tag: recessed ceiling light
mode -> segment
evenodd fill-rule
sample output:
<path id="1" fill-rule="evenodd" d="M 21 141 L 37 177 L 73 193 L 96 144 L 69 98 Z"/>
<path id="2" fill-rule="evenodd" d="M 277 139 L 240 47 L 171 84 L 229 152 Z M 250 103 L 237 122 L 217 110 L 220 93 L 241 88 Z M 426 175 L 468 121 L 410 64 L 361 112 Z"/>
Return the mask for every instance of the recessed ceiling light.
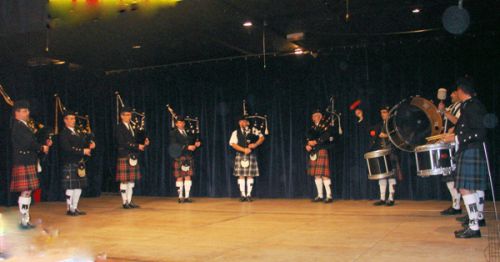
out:
<path id="1" fill-rule="evenodd" d="M 253 26 L 253 23 L 251 21 L 247 21 L 243 23 L 244 28 L 245 27 L 249 27 Z"/>
<path id="2" fill-rule="evenodd" d="M 421 9 L 417 8 L 414 8 L 412 11 L 412 13 L 416 14 L 419 13 L 420 13 Z"/>
<path id="3" fill-rule="evenodd" d="M 135 45 L 131 47 L 134 49 L 139 49 L 143 46 L 139 45 Z"/>

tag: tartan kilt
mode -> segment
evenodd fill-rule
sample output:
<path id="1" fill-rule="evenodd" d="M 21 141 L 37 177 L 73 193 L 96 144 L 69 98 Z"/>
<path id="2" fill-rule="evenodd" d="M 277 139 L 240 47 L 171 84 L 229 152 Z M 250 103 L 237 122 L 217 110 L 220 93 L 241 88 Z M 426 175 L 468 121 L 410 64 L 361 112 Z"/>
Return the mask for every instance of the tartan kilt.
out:
<path id="1" fill-rule="evenodd" d="M 488 186 L 488 172 L 486 160 L 483 151 L 479 148 L 471 148 L 458 153 L 457 160 L 457 164 L 455 184 L 455 188 L 459 189 L 478 190 L 486 190 Z"/>
<path id="2" fill-rule="evenodd" d="M 31 191 L 35 190 L 39 188 L 39 180 L 36 169 L 36 165 L 21 165 L 17 166 L 13 166 L 11 174 L 11 178 L 10 191 L 13 192 Z"/>
<path id="3" fill-rule="evenodd" d="M 174 159 L 174 169 L 173 176 L 177 178 L 182 177 L 189 176 L 193 176 L 194 174 L 194 161 L 192 156 L 181 156 L 181 157 Z M 188 171 L 184 171 L 181 169 L 183 161 L 185 161 L 189 162 L 190 169 Z"/>
<path id="4" fill-rule="evenodd" d="M 307 168 L 307 174 L 311 176 L 330 177 L 329 159 L 328 152 L 326 149 L 322 149 L 317 152 L 317 159 L 312 161 L 309 157 Z"/>
<path id="5" fill-rule="evenodd" d="M 243 153 L 237 152 L 236 155 L 234 162 L 234 171 L 233 175 L 237 177 L 243 176 L 244 177 L 258 177 L 259 175 L 259 170 L 257 160 L 257 156 L 252 153 L 248 155 L 244 155 Z M 240 162 L 246 157 L 248 157 L 250 162 L 248 167 L 242 167 Z"/>
<path id="6" fill-rule="evenodd" d="M 117 160 L 116 173 L 116 181 L 123 182 L 132 182 L 141 178 L 140 164 L 139 163 L 135 166 L 131 166 L 129 163 L 129 159 L 127 158 L 118 158 Z"/>
<path id="7" fill-rule="evenodd" d="M 78 174 L 78 164 L 74 163 L 70 163 L 72 164 L 67 164 L 63 165 L 62 170 L 62 185 L 63 189 L 79 189 L 87 187 L 87 180 L 86 176 L 84 177 L 79 177 Z"/>

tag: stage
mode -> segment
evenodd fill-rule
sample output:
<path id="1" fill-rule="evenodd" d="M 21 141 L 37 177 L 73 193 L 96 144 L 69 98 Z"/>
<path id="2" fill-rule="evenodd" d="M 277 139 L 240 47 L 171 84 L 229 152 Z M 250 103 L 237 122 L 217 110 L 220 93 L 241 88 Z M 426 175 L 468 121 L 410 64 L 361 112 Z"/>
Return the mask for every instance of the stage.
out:
<path id="1" fill-rule="evenodd" d="M 3 247 L 14 261 L 51 261 L 74 261 L 65 259 L 78 257 L 92 259 L 99 256 L 110 261 L 385 261 L 485 261 L 490 250 L 488 232 L 492 227 L 481 228 L 483 237 L 479 239 L 455 239 L 453 231 L 461 228 L 454 216 L 445 217 L 438 213 L 450 204 L 446 201 L 397 201 L 394 207 L 376 207 L 372 205 L 373 201 L 335 201 L 331 204 L 313 203 L 305 199 L 257 199 L 251 203 L 225 198 L 194 198 L 194 203 L 178 204 L 175 198 L 155 197 L 137 197 L 133 200 L 142 208 L 126 210 L 121 207 L 121 198 L 117 195 L 82 199 L 80 209 L 87 212 L 87 216 L 71 217 L 65 215 L 65 202 L 45 202 L 34 205 L 31 210 L 32 220 L 39 224 L 35 230 L 23 231 L 18 229 L 18 207 L 1 208 L 4 227 Z M 486 206 L 487 223 L 494 224 L 492 203 L 488 202 Z"/>

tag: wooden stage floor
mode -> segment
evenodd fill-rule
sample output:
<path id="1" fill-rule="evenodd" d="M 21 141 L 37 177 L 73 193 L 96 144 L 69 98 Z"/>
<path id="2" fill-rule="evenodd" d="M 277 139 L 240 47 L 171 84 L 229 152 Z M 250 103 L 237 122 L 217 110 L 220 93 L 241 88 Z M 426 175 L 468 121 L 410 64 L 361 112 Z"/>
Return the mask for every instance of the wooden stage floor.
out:
<path id="1" fill-rule="evenodd" d="M 126 210 L 121 208 L 121 198 L 117 196 L 105 196 L 98 198 L 81 199 L 80 209 L 89 213 L 85 216 L 71 217 L 65 215 L 65 202 L 47 202 L 34 205 L 31 210 L 32 220 L 39 224 L 35 230 L 23 231 L 18 229 L 18 207 L 1 207 L 3 227 L 3 248 L 7 250 L 12 261 L 62 261 L 70 257 L 95 258 L 98 254 L 110 261 L 385 261 L 486 261 L 488 246 L 488 228 L 482 228 L 483 239 L 454 239 L 453 231 L 460 228 L 454 217 L 439 216 L 439 211 L 449 206 L 449 201 L 397 201 L 394 207 L 374 207 L 371 201 L 336 201 L 331 204 L 313 203 L 305 199 L 258 199 L 251 203 L 241 203 L 237 199 L 219 198 L 194 198 L 194 203 L 178 204 L 174 198 L 146 197 L 135 197 L 134 202 L 141 205 L 140 209 Z M 492 204 L 487 202 L 487 212 L 492 210 Z M 488 213 L 489 221 L 493 222 L 493 213 Z"/>

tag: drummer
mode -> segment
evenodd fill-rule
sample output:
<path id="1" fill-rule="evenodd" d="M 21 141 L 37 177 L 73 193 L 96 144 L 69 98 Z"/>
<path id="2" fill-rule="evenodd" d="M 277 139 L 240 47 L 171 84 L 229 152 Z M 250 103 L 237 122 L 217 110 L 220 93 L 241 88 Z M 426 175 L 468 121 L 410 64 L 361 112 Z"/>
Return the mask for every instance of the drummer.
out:
<path id="1" fill-rule="evenodd" d="M 392 149 L 392 145 L 389 139 L 388 133 L 386 130 L 386 122 L 389 118 L 389 112 L 390 108 L 387 106 L 382 106 L 380 109 L 380 113 L 382 121 L 373 127 L 370 132 L 372 139 L 370 147 L 372 151 L 384 149 Z M 397 183 L 395 177 L 391 177 L 389 178 L 384 178 L 379 180 L 380 200 L 374 203 L 375 206 L 393 206 L 395 203 L 394 199 L 395 191 L 395 187 Z M 397 155 L 392 152 L 390 156 L 391 161 L 393 164 L 395 174 L 399 170 L 398 165 L 399 167 L 398 159 Z M 389 185 L 389 195 L 387 201 L 386 198 L 387 185 Z"/>
<path id="2" fill-rule="evenodd" d="M 441 101 L 438 107 L 439 111 L 444 115 L 447 122 L 447 130 L 444 130 L 445 133 L 454 134 L 454 127 L 457 122 L 460 115 L 460 111 L 461 103 L 458 97 L 456 89 L 450 95 L 451 101 L 452 103 L 447 109 L 443 101 Z M 445 182 L 450 193 L 452 201 L 452 206 L 442 211 L 441 210 L 441 215 L 456 215 L 462 213 L 460 202 L 461 196 L 459 192 L 455 186 L 455 170 L 450 175 L 446 176 L 442 176 L 442 181 Z"/>

